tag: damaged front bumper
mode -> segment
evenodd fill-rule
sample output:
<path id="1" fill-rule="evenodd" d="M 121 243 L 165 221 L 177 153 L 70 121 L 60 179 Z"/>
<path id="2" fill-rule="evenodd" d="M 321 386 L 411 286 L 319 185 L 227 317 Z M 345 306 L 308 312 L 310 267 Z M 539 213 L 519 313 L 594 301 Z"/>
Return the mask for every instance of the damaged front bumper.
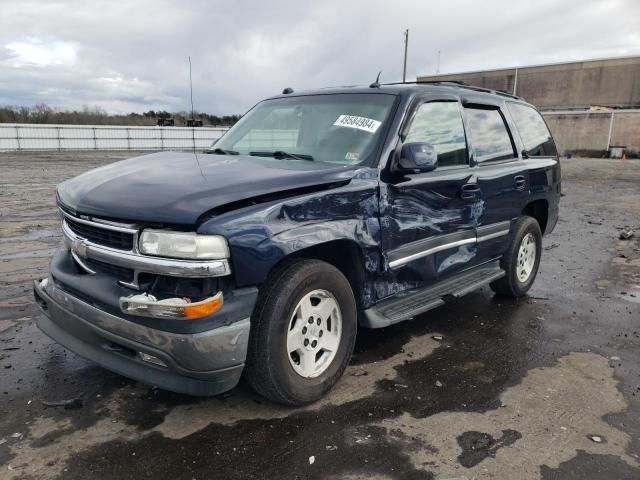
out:
<path id="1" fill-rule="evenodd" d="M 250 325 L 248 317 L 207 330 L 194 333 L 179 333 L 162 330 L 128 320 L 102 310 L 62 289 L 51 276 L 46 279 L 34 282 L 34 297 L 45 314 L 39 317 L 37 324 L 44 333 L 73 352 L 121 375 L 175 392 L 199 396 L 215 395 L 235 387 L 239 380 L 246 357 Z M 242 295 L 236 295 L 234 301 L 246 303 L 241 310 L 251 312 L 257 292 L 249 292 Z"/>

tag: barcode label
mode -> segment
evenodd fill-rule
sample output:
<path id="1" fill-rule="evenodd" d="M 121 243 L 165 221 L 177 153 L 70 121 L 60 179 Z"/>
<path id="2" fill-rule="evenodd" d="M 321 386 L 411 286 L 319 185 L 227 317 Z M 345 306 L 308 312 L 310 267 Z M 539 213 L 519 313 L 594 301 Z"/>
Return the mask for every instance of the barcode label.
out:
<path id="1" fill-rule="evenodd" d="M 340 115 L 333 125 L 338 126 L 357 129 L 369 132 L 370 133 L 375 133 L 380 126 L 382 122 L 376 120 L 363 117 L 347 115 Z"/>

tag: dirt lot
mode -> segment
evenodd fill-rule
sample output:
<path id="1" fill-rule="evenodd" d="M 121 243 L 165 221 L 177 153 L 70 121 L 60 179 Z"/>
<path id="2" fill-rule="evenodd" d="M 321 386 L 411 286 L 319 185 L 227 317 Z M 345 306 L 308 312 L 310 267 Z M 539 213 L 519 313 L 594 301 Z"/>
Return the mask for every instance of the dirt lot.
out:
<path id="1" fill-rule="evenodd" d="M 560 224 L 546 239 L 540 275 L 528 298 L 517 301 L 496 298 L 487 288 L 409 322 L 379 331 L 360 331 L 355 356 L 343 379 L 324 401 L 297 411 L 268 404 L 243 385 L 223 396 L 200 400 L 172 394 L 129 381 L 93 365 L 48 340 L 33 324 L 38 312 L 30 297 L 30 280 L 46 276 L 48 258 L 60 242 L 59 222 L 54 205 L 54 187 L 59 181 L 125 156 L 118 154 L 0 154 L 0 478 L 126 479 L 160 478 L 187 479 L 305 478 L 376 479 L 640 479 L 640 161 L 575 159 L 563 162 L 563 199 Z M 638 232 L 632 240 L 618 240 L 620 228 L 629 225 Z M 42 402 L 79 399 L 66 407 L 51 407 Z"/>

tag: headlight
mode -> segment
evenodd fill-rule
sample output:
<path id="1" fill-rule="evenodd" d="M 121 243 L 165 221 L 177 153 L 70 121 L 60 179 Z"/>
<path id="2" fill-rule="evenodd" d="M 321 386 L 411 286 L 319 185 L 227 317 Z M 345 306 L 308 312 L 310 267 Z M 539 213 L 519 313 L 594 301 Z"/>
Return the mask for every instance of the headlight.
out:
<path id="1" fill-rule="evenodd" d="M 225 238 L 221 236 L 211 235 L 199 235 L 195 233 L 187 232 L 175 232 L 144 229 L 139 240 L 139 250 L 145 254 L 164 257 L 187 259 L 223 259 L 229 257 L 229 249 Z"/>

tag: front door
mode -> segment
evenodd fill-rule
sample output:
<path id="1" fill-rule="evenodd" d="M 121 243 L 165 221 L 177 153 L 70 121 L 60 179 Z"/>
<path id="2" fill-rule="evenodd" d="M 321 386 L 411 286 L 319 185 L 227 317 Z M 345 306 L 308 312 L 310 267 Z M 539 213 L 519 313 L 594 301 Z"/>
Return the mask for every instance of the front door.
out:
<path id="1" fill-rule="evenodd" d="M 405 134 L 404 143 L 420 142 L 432 145 L 438 156 L 438 167 L 432 172 L 408 174 L 382 186 L 382 244 L 388 266 L 394 277 L 391 292 L 378 292 L 379 298 L 404 290 L 429 285 L 472 264 L 476 255 L 476 232 L 483 210 L 477 179 L 469 165 L 470 156 L 462 116 L 462 108 L 459 101 L 452 99 L 427 99 L 417 105 L 408 127 L 403 130 Z"/>

